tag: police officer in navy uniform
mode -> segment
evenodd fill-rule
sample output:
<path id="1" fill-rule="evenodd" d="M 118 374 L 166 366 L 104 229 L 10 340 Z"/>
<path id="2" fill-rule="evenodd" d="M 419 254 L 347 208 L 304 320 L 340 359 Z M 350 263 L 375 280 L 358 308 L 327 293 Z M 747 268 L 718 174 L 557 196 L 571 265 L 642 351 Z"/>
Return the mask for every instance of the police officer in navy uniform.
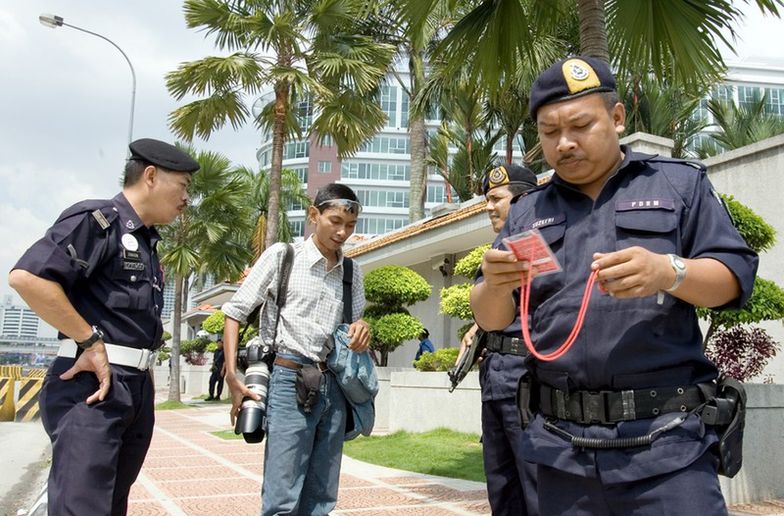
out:
<path id="1" fill-rule="evenodd" d="M 130 144 L 131 155 L 126 165 L 123 191 L 110 200 L 84 200 L 65 210 L 46 234 L 26 251 L 9 275 L 9 283 L 39 316 L 59 331 L 60 345 L 57 356 L 44 381 L 40 397 L 42 422 L 52 442 L 52 462 L 48 486 L 49 514 L 114 515 L 126 514 L 129 491 L 140 470 L 151 441 L 154 419 L 154 389 L 150 370 L 162 341 L 163 274 L 156 249 L 160 237 L 154 225 L 171 223 L 188 204 L 187 189 L 199 163 L 174 146 L 152 139 L 140 139 Z"/>
<path id="2" fill-rule="evenodd" d="M 570 350 L 554 361 L 530 356 L 525 361 L 533 379 L 530 390 L 532 417 L 522 436 L 525 459 L 537 464 L 537 494 L 541 515 L 680 514 L 727 514 L 717 477 L 716 429 L 703 423 L 699 412 L 718 371 L 704 355 L 695 307 L 740 308 L 751 294 L 759 259 L 742 240 L 700 164 L 634 152 L 618 143 L 626 121 L 624 107 L 618 101 L 614 79 L 606 64 L 593 58 L 579 57 L 559 61 L 536 78 L 530 97 L 530 112 L 536 123 L 545 158 L 556 171 L 551 182 L 532 191 L 514 205 L 499 239 L 537 228 L 564 270 L 533 278 L 528 308 L 531 343 L 542 356 L 558 350 L 573 330 L 589 275 L 596 270 L 600 288 L 592 288 L 583 326 Z M 479 326 L 495 330 L 507 327 L 519 312 L 521 273 L 526 280 L 531 265 L 508 250 L 488 250 L 470 301 Z"/>
<path id="3" fill-rule="evenodd" d="M 501 331 L 487 333 L 485 337 L 485 349 L 480 366 L 480 383 L 482 395 L 482 440 L 484 465 L 487 482 L 488 497 L 493 515 L 511 515 L 536 514 L 535 510 L 526 511 L 526 506 L 535 506 L 535 499 L 531 499 L 526 505 L 525 496 L 534 492 L 535 467 L 525 461 L 522 446 L 522 429 L 515 398 L 518 382 L 524 370 L 524 358 L 527 352 L 521 336 L 519 319 L 515 319 L 509 326 Z M 483 192 L 487 201 L 485 208 L 495 233 L 502 231 L 512 203 L 537 185 L 537 177 L 530 169 L 514 164 L 504 164 L 490 170 L 483 179 Z M 479 327 L 475 323 L 461 341 L 461 355 L 471 342 Z"/>

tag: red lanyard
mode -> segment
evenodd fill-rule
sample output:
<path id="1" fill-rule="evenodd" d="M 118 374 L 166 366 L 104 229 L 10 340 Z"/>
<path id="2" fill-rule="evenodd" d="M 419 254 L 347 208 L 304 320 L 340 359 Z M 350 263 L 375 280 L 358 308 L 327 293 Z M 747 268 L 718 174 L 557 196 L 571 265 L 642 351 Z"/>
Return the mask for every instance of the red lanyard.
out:
<path id="1" fill-rule="evenodd" d="M 536 351 L 530 337 L 528 319 L 528 307 L 530 299 L 530 292 L 533 276 L 529 274 L 527 280 L 524 278 L 525 274 L 521 274 L 520 314 L 523 337 L 527 348 L 532 355 L 538 359 L 544 361 L 553 361 L 559 358 L 568 351 L 576 339 L 582 327 L 584 318 L 590 301 L 590 295 L 598 273 L 598 269 L 592 272 L 589 276 L 583 296 L 581 304 L 575 324 L 569 336 L 559 348 L 553 352 L 548 354 L 542 354 Z"/>

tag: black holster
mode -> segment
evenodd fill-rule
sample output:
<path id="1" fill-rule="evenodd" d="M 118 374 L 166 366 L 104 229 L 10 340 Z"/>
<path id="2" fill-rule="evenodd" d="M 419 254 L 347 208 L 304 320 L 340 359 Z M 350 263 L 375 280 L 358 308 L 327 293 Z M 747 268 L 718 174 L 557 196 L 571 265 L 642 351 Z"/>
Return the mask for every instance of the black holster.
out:
<path id="1" fill-rule="evenodd" d="M 516 401 L 520 418 L 521 427 L 525 429 L 531 421 L 536 410 L 535 402 L 539 400 L 537 386 L 536 382 L 534 382 L 531 374 L 527 372 L 521 376 L 519 381 L 516 396 Z"/>
<path id="2" fill-rule="evenodd" d="M 742 466 L 742 449 L 747 397 L 742 383 L 732 377 L 721 377 L 715 389 L 715 396 L 707 397 L 707 402 L 701 413 L 702 420 L 705 424 L 713 426 L 718 436 L 719 474 L 731 478 L 736 475 Z M 710 389 L 715 387 L 710 383 Z"/>
<path id="3" fill-rule="evenodd" d="M 297 372 L 295 387 L 298 404 L 303 407 L 304 413 L 311 413 L 312 408 L 317 402 L 319 398 L 322 375 L 322 371 L 316 366 L 311 364 L 307 364 L 302 366 Z"/>

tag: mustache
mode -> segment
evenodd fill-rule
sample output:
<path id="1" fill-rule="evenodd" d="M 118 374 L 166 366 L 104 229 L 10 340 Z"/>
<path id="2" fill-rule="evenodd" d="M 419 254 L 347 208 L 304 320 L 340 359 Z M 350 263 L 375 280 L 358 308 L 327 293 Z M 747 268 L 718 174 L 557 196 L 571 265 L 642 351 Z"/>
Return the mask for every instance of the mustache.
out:
<path id="1" fill-rule="evenodd" d="M 581 159 L 584 157 L 583 156 L 576 153 L 568 153 L 563 155 L 559 158 L 557 164 L 561 164 L 565 162 L 572 161 L 577 159 Z"/>

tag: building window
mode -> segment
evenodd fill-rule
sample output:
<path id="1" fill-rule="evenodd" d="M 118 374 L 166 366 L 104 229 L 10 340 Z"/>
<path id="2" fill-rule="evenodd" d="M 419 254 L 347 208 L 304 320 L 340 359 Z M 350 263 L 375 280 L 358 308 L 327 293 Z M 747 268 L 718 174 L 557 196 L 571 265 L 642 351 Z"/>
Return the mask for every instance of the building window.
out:
<path id="1" fill-rule="evenodd" d="M 283 160 L 290 159 L 304 158 L 309 156 L 309 149 L 308 142 L 290 142 L 285 144 L 283 156 Z"/>
<path id="2" fill-rule="evenodd" d="M 366 142 L 359 148 L 359 152 L 383 154 L 410 154 L 410 145 L 408 137 L 397 137 L 377 136 Z"/>
<path id="3" fill-rule="evenodd" d="M 408 222 L 407 218 L 367 218 L 363 217 L 358 220 L 355 230 L 356 234 L 376 235 L 402 228 Z"/>
<path id="4" fill-rule="evenodd" d="M 383 86 L 381 89 L 380 106 L 382 110 L 387 116 L 386 127 L 396 127 L 397 117 L 397 86 Z"/>
<path id="5" fill-rule="evenodd" d="M 297 167 L 289 169 L 297 175 L 300 181 L 303 185 L 307 185 L 308 179 L 308 167 Z"/>
<path id="6" fill-rule="evenodd" d="M 304 237 L 304 221 L 300 220 L 294 221 L 289 221 L 289 225 L 291 230 L 292 237 Z"/>
<path id="7" fill-rule="evenodd" d="M 403 208 L 409 207 L 409 191 L 393 191 L 371 190 L 357 189 L 355 192 L 362 205 L 369 207 L 380 207 Z"/>
<path id="8" fill-rule="evenodd" d="M 313 110 L 309 94 L 306 97 L 295 104 L 294 111 L 303 133 L 309 132 L 313 118 Z"/>
<path id="9" fill-rule="evenodd" d="M 409 95 L 404 91 L 402 92 L 401 107 L 401 127 L 407 128 L 409 124 Z"/>
<path id="10" fill-rule="evenodd" d="M 410 165 L 406 164 L 368 163 L 364 162 L 344 161 L 341 167 L 341 177 L 345 179 L 363 179 L 393 181 L 408 181 L 410 178 Z"/>
<path id="11" fill-rule="evenodd" d="M 318 164 L 318 171 L 321 173 L 331 173 L 332 169 L 331 165 L 332 165 L 331 161 L 319 161 Z"/>

